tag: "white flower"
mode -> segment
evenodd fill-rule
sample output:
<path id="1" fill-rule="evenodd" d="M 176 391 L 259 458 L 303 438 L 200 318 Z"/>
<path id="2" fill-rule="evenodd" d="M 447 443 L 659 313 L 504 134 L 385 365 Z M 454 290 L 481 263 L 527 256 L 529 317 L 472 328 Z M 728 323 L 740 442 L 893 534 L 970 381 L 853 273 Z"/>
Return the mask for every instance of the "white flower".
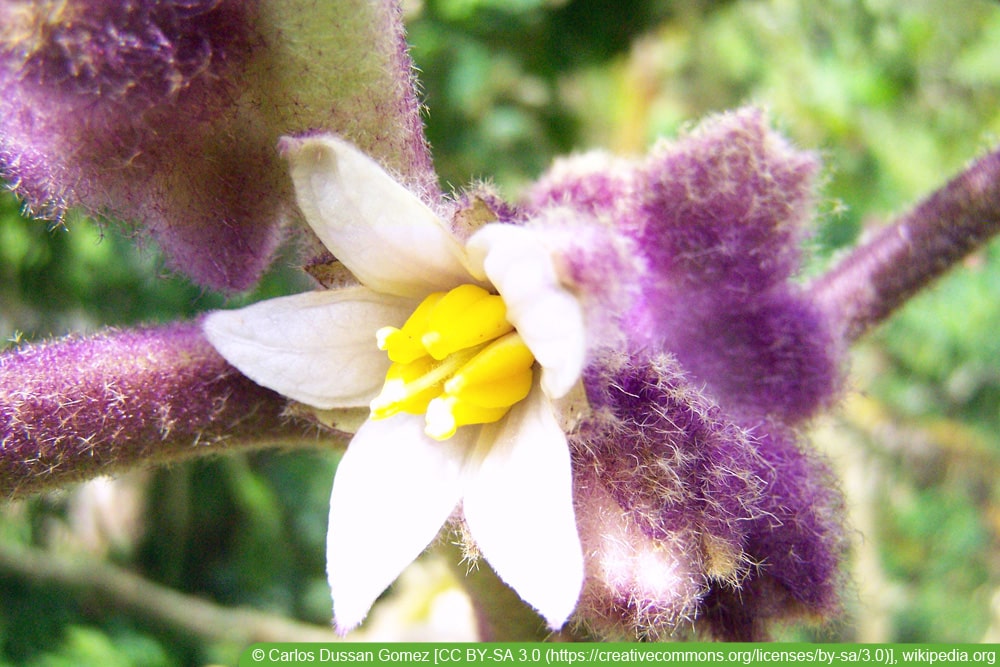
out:
<path id="1" fill-rule="evenodd" d="M 578 300 L 561 285 L 550 254 L 529 228 L 500 224 L 485 225 L 463 245 L 427 206 L 351 145 L 327 136 L 284 141 L 300 208 L 319 238 L 360 282 L 359 286 L 307 293 L 265 301 L 240 310 L 216 312 L 205 319 L 204 330 L 217 351 L 250 378 L 290 398 L 321 409 L 372 407 L 374 414 L 360 427 L 341 460 L 333 485 L 328 540 L 328 570 L 337 625 L 343 632 L 359 624 L 382 591 L 428 546 L 460 503 L 476 546 L 498 575 L 555 627 L 562 626 L 574 608 L 583 582 L 583 560 L 572 503 L 570 456 L 552 401 L 565 396 L 579 382 L 584 358 L 584 321 Z M 448 298 L 452 302 L 432 332 L 419 313 Z M 441 335 L 483 339 L 456 353 L 449 344 L 439 351 Z M 491 315 L 474 314 L 461 295 L 472 295 Z M 501 332 L 484 334 L 495 323 Z"/>

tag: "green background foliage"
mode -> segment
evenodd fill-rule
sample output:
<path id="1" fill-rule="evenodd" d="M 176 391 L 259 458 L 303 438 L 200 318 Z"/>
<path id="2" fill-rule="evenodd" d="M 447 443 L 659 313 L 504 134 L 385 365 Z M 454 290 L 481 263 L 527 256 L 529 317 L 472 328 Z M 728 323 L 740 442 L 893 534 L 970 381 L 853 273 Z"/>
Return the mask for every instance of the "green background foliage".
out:
<path id="1" fill-rule="evenodd" d="M 511 199 L 557 155 L 590 148 L 637 155 L 660 137 L 670 137 L 706 114 L 754 102 L 770 109 L 779 127 L 799 145 L 822 152 L 827 171 L 804 279 L 819 272 L 860 237 L 938 186 L 1000 137 L 1000 4 L 983 0 L 791 0 L 708 2 L 560 0 L 429 0 L 406 4 L 409 33 L 428 108 L 427 129 L 443 184 L 458 188 L 477 178 L 491 178 Z M 785 638 L 897 641 L 1000 641 L 1000 486 L 1000 303 L 1000 247 L 982 250 L 855 347 L 850 394 L 835 416 L 817 425 L 816 446 L 825 447 L 842 474 L 857 537 L 844 620 L 820 630 L 787 628 Z M 325 524 L 335 453 L 264 453 L 211 460 L 139 474 L 131 480 L 145 509 L 131 531 L 100 543 L 105 558 L 170 588 L 232 606 L 244 605 L 320 624 L 329 622 L 329 600 L 324 581 Z M 7 194 L 0 198 L 0 336 L 14 343 L 77 331 L 177 319 L 302 287 L 284 256 L 256 293 L 227 301 L 166 272 L 154 248 L 136 244 L 121 228 L 73 219 L 56 228 L 18 216 L 18 203 Z M 158 622 L 0 568 L 0 665 L 164 665 L 234 663 L 239 646 L 184 635 Z M 0 507 L 0 540 L 76 554 L 84 529 L 73 490 Z"/>

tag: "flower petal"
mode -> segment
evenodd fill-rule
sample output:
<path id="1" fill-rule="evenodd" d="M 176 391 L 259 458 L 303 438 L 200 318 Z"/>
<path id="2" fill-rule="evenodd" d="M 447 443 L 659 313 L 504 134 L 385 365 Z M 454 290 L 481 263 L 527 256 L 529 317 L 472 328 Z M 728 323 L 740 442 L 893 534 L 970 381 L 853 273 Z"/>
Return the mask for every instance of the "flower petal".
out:
<path id="1" fill-rule="evenodd" d="M 260 302 L 239 310 L 217 311 L 208 315 L 203 325 L 206 336 L 224 358 L 255 382 L 295 400 L 322 409 L 366 406 L 379 391 L 390 363 L 384 353 L 377 348 L 375 332 L 380 326 L 400 326 L 416 304 L 411 300 L 377 294 L 361 286 L 338 290 L 309 292 Z"/>
<path id="2" fill-rule="evenodd" d="M 491 224 L 484 227 L 470 238 L 467 244 L 470 265 L 475 273 L 480 273 L 489 279 L 504 299 L 507 309 L 507 316 L 543 368 L 542 387 L 550 397 L 559 398 L 567 393 L 581 376 L 585 355 L 585 332 L 582 308 L 577 298 L 561 285 L 550 253 L 530 229 L 511 225 Z"/>
<path id="3" fill-rule="evenodd" d="M 527 602 L 537 609 L 553 628 L 562 627 L 575 607 L 583 583 L 583 558 L 573 508 L 570 456 L 566 437 L 558 425 L 548 398 L 536 387 L 526 399 L 514 407 L 505 420 L 494 427 L 483 429 L 479 446 L 488 449 L 477 473 L 471 477 L 464 499 L 464 514 L 471 533 L 483 555 L 499 576 Z"/>
<path id="4" fill-rule="evenodd" d="M 434 291 L 446 290 L 471 280 L 465 265 L 462 246 L 442 221 L 417 197 L 387 174 L 377 163 L 350 144 L 329 134 L 300 139 L 284 139 L 281 148 L 289 160 L 298 203 L 308 222 L 327 248 L 365 285 L 379 292 L 401 296 L 420 297 Z"/>
<path id="5" fill-rule="evenodd" d="M 334 604 L 334 614 L 338 629 L 344 633 L 361 622 L 376 599 L 432 541 L 459 501 L 462 489 L 463 434 L 455 435 L 460 441 L 443 443 L 432 441 L 423 434 L 423 417 L 405 414 L 383 420 L 366 422 L 352 441 L 338 467 L 332 491 L 327 551 L 329 580 Z"/>

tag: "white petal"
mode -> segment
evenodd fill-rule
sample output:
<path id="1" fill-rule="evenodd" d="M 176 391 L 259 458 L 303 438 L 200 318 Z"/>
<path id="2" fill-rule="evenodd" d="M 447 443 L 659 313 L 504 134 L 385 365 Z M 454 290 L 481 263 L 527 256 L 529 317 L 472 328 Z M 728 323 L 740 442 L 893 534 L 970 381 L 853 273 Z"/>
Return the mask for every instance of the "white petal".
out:
<path id="1" fill-rule="evenodd" d="M 226 360 L 256 382 L 292 399 L 323 409 L 367 406 L 380 389 L 389 366 L 389 359 L 377 346 L 375 333 L 381 326 L 400 326 L 416 306 L 413 300 L 382 295 L 361 286 L 339 290 L 316 291 L 268 300 L 237 310 L 213 312 L 206 317 L 203 328 L 209 340 Z"/>
<path id="2" fill-rule="evenodd" d="M 299 140 L 286 139 L 281 145 L 290 162 L 298 203 L 306 219 L 324 244 L 363 284 L 379 292 L 412 297 L 422 297 L 433 291 L 449 289 L 470 280 L 461 245 L 442 221 L 417 197 L 387 174 L 377 163 L 347 142 L 328 134 Z"/>
<path id="3" fill-rule="evenodd" d="M 536 387 L 528 398 L 517 405 L 494 432 L 495 439 L 476 476 L 471 478 L 464 499 L 464 514 L 473 538 L 484 556 L 499 576 L 527 602 L 537 609 L 553 628 L 562 627 L 575 607 L 583 583 L 583 560 L 573 507 L 570 456 L 566 438 L 557 423 L 547 397 Z M 483 429 L 483 437 L 488 437 L 490 429 Z"/>
<path id="4" fill-rule="evenodd" d="M 567 394 L 581 375 L 585 357 L 585 332 L 582 308 L 577 298 L 560 284 L 550 253 L 529 228 L 491 223 L 472 236 L 466 245 L 473 272 L 481 270 L 505 300 L 508 319 L 516 328 L 543 369 L 542 386 L 551 398 L 559 398 Z"/>
<path id="5" fill-rule="evenodd" d="M 404 414 L 384 420 L 366 422 L 349 445 L 337 469 L 332 492 L 327 550 L 329 579 L 338 629 L 346 632 L 361 622 L 376 599 L 432 541 L 459 501 L 462 489 L 463 441 L 442 443 L 430 440 L 423 433 L 424 424 L 422 416 Z"/>

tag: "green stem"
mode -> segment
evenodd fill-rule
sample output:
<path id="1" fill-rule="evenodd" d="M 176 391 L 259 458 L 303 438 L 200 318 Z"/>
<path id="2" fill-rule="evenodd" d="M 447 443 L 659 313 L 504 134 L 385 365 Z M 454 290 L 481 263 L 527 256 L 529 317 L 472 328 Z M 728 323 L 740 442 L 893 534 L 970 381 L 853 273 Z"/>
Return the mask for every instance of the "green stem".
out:
<path id="1" fill-rule="evenodd" d="M 256 642 L 331 642 L 340 639 L 332 629 L 246 608 L 226 608 L 205 600 L 176 592 L 123 569 L 92 558 L 57 556 L 46 550 L 14 545 L 0 540 L 0 571 L 21 577 L 34 584 L 53 585 L 69 591 L 83 599 L 96 599 L 104 604 L 92 608 L 113 609 L 137 615 L 171 630 L 210 641 L 226 641 L 246 646 Z"/>

